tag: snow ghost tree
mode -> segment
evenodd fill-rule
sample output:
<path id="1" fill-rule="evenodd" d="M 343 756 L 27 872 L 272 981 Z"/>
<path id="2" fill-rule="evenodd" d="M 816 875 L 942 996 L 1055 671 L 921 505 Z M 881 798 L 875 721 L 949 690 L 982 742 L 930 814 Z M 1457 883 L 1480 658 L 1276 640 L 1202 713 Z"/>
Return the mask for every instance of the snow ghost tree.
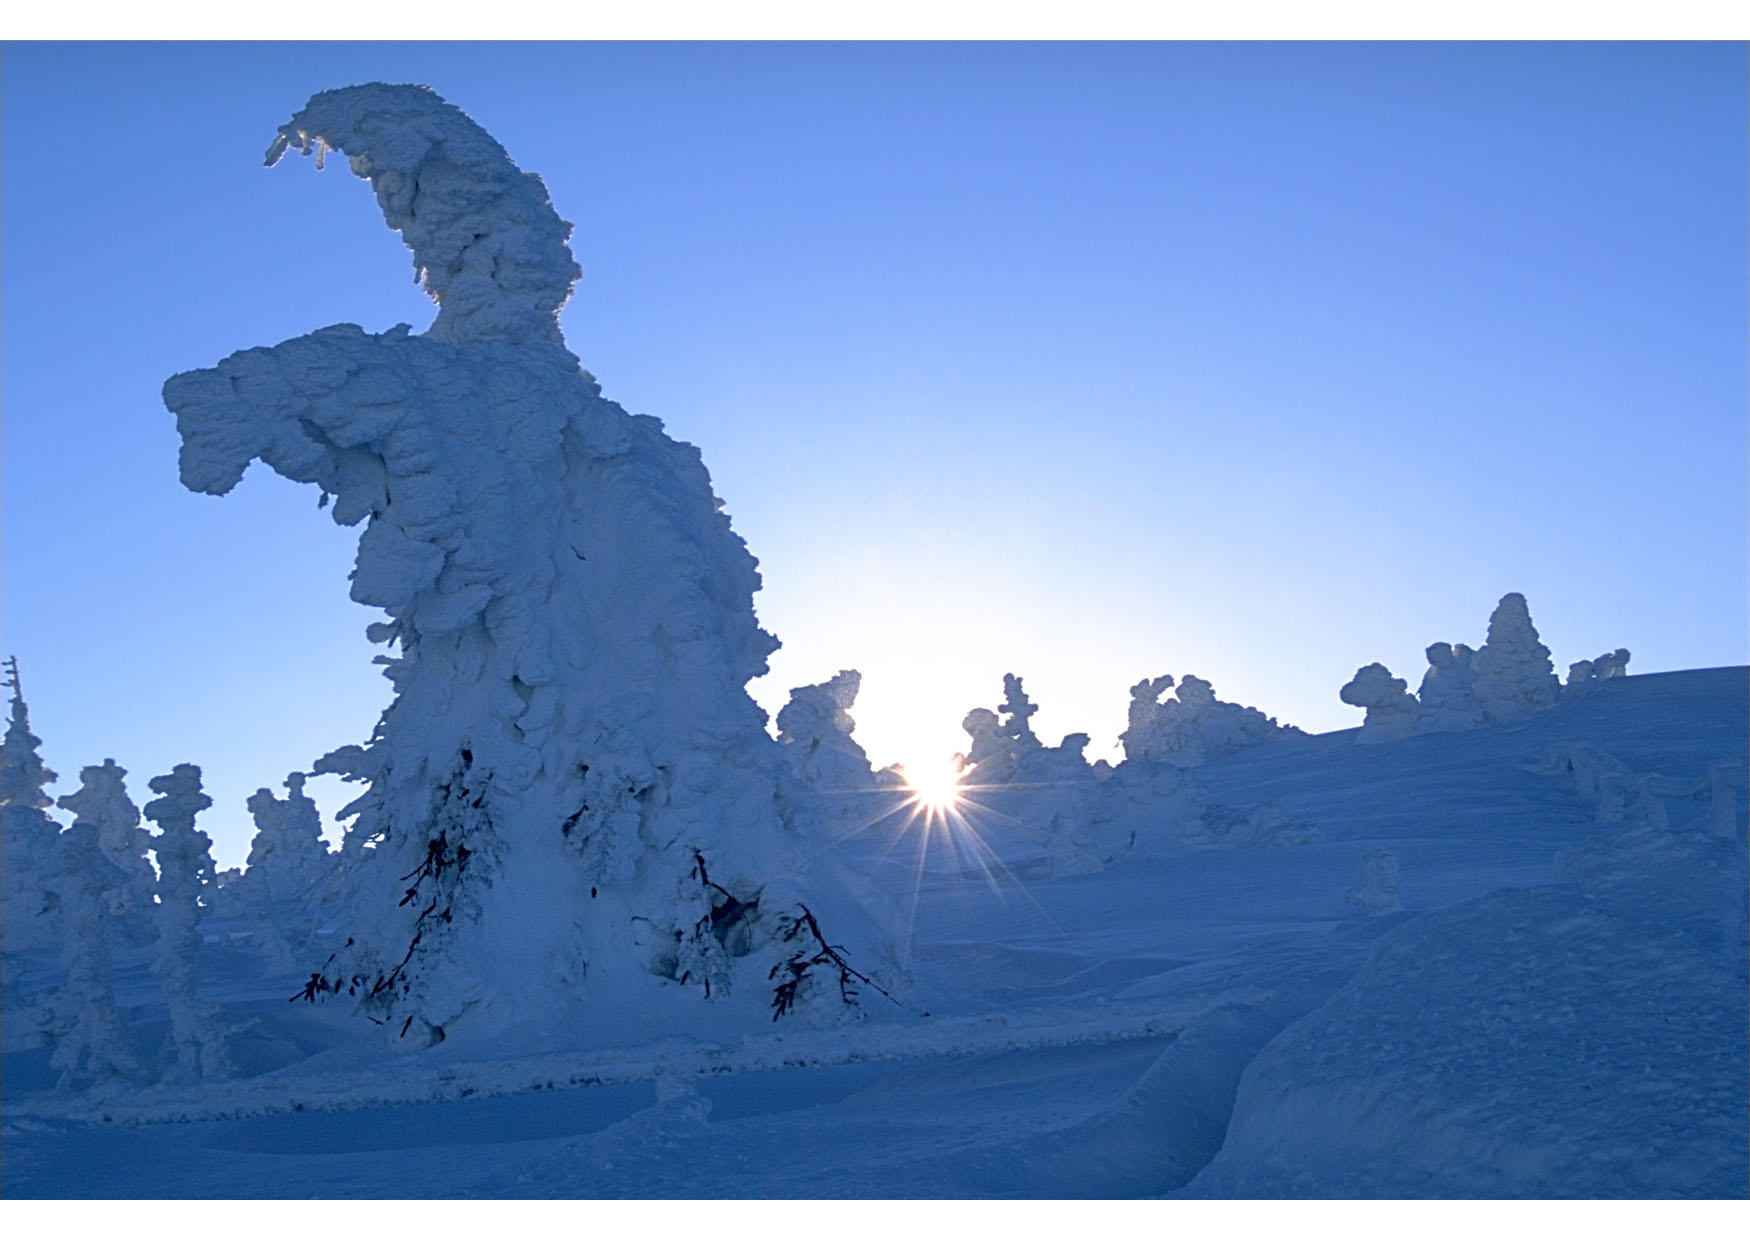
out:
<path id="1" fill-rule="evenodd" d="M 223 873 L 219 876 L 228 894 L 233 894 L 249 920 L 257 948 L 271 970 L 284 973 L 298 967 L 298 950 L 311 928 L 318 890 L 332 872 L 331 858 L 321 834 L 320 814 L 313 800 L 304 794 L 305 773 L 295 772 L 286 777 L 287 797 L 282 801 L 266 788 L 260 788 L 245 801 L 257 828 L 243 875 L 228 881 Z"/>
<path id="2" fill-rule="evenodd" d="M 306 774 L 294 771 L 285 781 L 287 796 L 282 801 L 268 789 L 260 788 L 245 801 L 257 828 L 245 866 L 252 881 L 260 885 L 272 900 L 300 898 L 330 873 L 330 854 L 322 837 L 320 813 L 314 801 L 303 792 Z"/>
<path id="3" fill-rule="evenodd" d="M 1361 667 L 1352 679 L 1339 692 L 1340 699 L 1346 704 L 1365 708 L 1367 712 L 1357 740 L 1362 743 L 1379 743 L 1403 738 L 1415 731 L 1418 719 L 1418 705 L 1416 699 L 1407 693 L 1407 681 L 1392 676 L 1388 668 L 1378 662 Z"/>
<path id="4" fill-rule="evenodd" d="M 777 714 L 778 739 L 794 772 L 807 783 L 823 790 L 856 790 L 870 787 L 874 775 L 865 751 L 852 735 L 855 724 L 850 712 L 860 688 L 860 673 L 854 670 L 843 670 L 826 682 L 792 689 L 788 702 Z"/>
<path id="5" fill-rule="evenodd" d="M 1524 595 L 1510 592 L 1501 599 L 1489 621 L 1487 640 L 1471 660 L 1474 694 L 1491 721 L 1509 723 L 1555 705 L 1560 689 L 1548 648 L 1542 644 L 1531 619 Z"/>
<path id="6" fill-rule="evenodd" d="M 463 113 L 425 88 L 376 84 L 319 93 L 282 128 L 267 153 L 344 151 L 412 252 L 415 272 L 439 310 L 424 334 L 335 326 L 170 379 L 163 393 L 182 433 L 181 478 L 191 490 L 224 495 L 256 458 L 288 478 L 317 485 L 339 523 L 362 524 L 351 597 L 388 613 L 367 634 L 400 650 L 380 658 L 396 692 L 368 744 L 334 751 L 316 766 L 366 785 L 351 807 L 348 944 L 309 978 L 306 995 L 346 994 L 412 1045 L 436 1041 L 470 1011 L 476 1028 L 549 1017 L 573 1028 L 589 1016 L 567 1005 L 638 985 L 638 967 L 750 1012 L 840 1017 L 856 1007 L 854 978 L 880 972 L 889 939 L 795 821 L 798 804 L 780 795 L 786 760 L 745 688 L 777 644 L 755 621 L 756 563 L 722 511 L 698 452 L 608 400 L 562 342 L 556 315 L 580 273 L 544 186 Z"/>
<path id="7" fill-rule="evenodd" d="M 1281 724 L 1257 709 L 1218 700 L 1210 682 L 1189 674 L 1182 679 L 1173 698 L 1161 700 L 1161 695 L 1174 685 L 1174 678 L 1169 675 L 1138 683 L 1130 689 L 1129 726 L 1120 738 L 1127 760 L 1169 763 L 1180 766 L 1197 766 L 1224 753 L 1288 737 L 1305 736 L 1298 728 Z"/>
<path id="8" fill-rule="evenodd" d="M 1606 680 L 1627 677 L 1626 668 L 1631 656 L 1625 647 L 1589 660 L 1580 660 L 1570 665 L 1568 678 L 1563 688 L 1565 693 L 1576 694 L 1590 691 Z"/>
<path id="9" fill-rule="evenodd" d="M 1112 863 L 1131 849 L 1136 840 L 1135 798 L 1141 783 L 1104 780 L 1082 752 L 1090 740 L 1086 733 L 1070 733 L 1056 746 L 1045 746 L 1033 732 L 1029 721 L 1038 709 L 1025 692 L 1021 678 L 1010 674 L 1004 677 L 1004 701 L 999 713 L 976 707 L 962 721 L 972 743 L 962 759 L 959 807 L 949 815 L 965 819 L 977 833 L 995 837 L 1018 830 L 1042 850 L 1055 875 L 1092 873 Z"/>
<path id="10" fill-rule="evenodd" d="M 59 827 L 45 812 L 53 802 L 43 789 L 57 778 L 38 755 L 41 742 L 31 731 L 16 658 L 7 660 L 5 687 L 11 691 L 9 723 L 0 747 L 0 852 L 0 938 L 7 952 L 51 946 L 58 940 L 57 899 L 50 880 L 58 868 L 56 846 Z"/>
<path id="11" fill-rule="evenodd" d="M 146 855 L 150 848 L 150 835 L 140 824 L 142 816 L 125 789 L 126 770 L 109 758 L 101 766 L 87 766 L 81 770 L 81 788 L 58 799 L 58 806 L 75 814 L 74 827 L 89 827 L 98 846 L 117 871 L 117 881 L 106 883 L 105 889 L 111 912 L 138 931 L 150 930 L 157 877 Z"/>
<path id="12" fill-rule="evenodd" d="M 159 876 L 157 892 L 159 924 L 158 955 L 153 967 L 169 1008 L 172 1044 L 176 1055 L 172 1076 L 185 1081 L 226 1075 L 228 1067 L 213 1010 L 196 997 L 196 958 L 200 942 L 198 924 L 203 894 L 215 880 L 209 837 L 194 826 L 195 816 L 213 803 L 201 789 L 201 768 L 185 763 L 149 781 L 149 789 L 159 796 L 145 805 L 143 814 L 160 827 L 153 842 Z"/>
<path id="13" fill-rule="evenodd" d="M 59 1070 L 62 1090 L 82 1078 L 98 1082 L 134 1079 L 140 1068 L 115 999 L 111 966 L 111 941 L 122 926 L 117 910 L 126 910 L 134 878 L 115 863 L 101 839 L 102 810 L 116 804 L 106 797 L 94 796 L 86 804 L 90 814 L 79 817 L 60 837 L 58 870 L 53 881 L 58 896 L 64 929 L 62 958 L 66 971 L 65 983 L 52 1001 L 56 1025 L 51 1066 Z M 123 794 L 120 802 L 134 809 Z M 88 766 L 87 773 L 104 769 Z"/>
<path id="14" fill-rule="evenodd" d="M 1472 662 L 1474 652 L 1463 643 L 1435 642 L 1424 651 L 1429 665 L 1418 691 L 1419 714 L 1416 720 L 1416 730 L 1424 732 L 1462 731 L 1478 726 L 1485 721 L 1485 714 L 1474 692 Z"/>

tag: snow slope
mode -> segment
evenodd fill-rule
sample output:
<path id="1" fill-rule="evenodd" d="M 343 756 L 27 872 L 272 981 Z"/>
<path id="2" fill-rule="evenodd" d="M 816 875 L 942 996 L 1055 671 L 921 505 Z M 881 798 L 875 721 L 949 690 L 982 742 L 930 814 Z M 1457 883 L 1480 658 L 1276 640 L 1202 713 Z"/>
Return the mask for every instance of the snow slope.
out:
<path id="1" fill-rule="evenodd" d="M 395 1055 L 339 1011 L 286 1002 L 298 978 L 263 978 L 243 925 L 209 924 L 198 967 L 203 996 L 221 1003 L 237 1079 L 105 1097 L 55 1096 L 47 1050 L 9 1046 L 3 1064 L 5 1196 L 512 1197 L 1744 1196 L 1746 1184 L 1745 811 L 1741 785 L 1723 817 L 1713 794 L 1746 759 L 1745 668 L 1624 677 L 1516 723 L 1359 746 L 1352 730 L 1220 757 L 1198 771 L 1211 804 L 1239 808 L 1270 802 L 1319 831 L 1309 842 L 1130 856 L 1104 872 L 1052 878 L 1047 858 L 1000 839 L 1001 823 L 980 825 L 1005 864 L 983 869 L 941 837 L 921 841 L 891 817 L 841 844 L 844 864 L 909 909 L 916 1009 L 843 1027 L 656 1036 L 682 1009 L 649 1024 L 586 1029 L 533 1055 L 482 1044 Z M 1663 821 L 1631 803 L 1614 822 L 1552 757 L 1580 742 L 1653 782 Z M 141 951 L 115 960 L 122 1010 L 146 1054 L 169 1021 Z M 1364 856 L 1383 848 L 1397 856 L 1402 911 L 1371 916 L 1346 902 Z M 54 985 L 58 960 L 27 954 L 21 995 Z M 694 990 L 673 986 L 670 1001 L 706 1011 Z"/>

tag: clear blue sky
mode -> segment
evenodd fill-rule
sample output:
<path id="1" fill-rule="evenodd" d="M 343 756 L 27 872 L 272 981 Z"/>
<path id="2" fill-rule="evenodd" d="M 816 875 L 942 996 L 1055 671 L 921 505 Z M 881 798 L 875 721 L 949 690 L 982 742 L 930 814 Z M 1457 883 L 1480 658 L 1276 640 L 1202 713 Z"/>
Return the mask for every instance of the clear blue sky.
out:
<path id="1" fill-rule="evenodd" d="M 878 762 L 952 753 L 967 708 L 997 703 L 1005 670 L 1025 676 L 1046 739 L 1082 729 L 1107 753 L 1136 679 L 1195 671 L 1233 699 L 1317 731 L 1359 722 L 1336 692 L 1360 664 L 1380 659 L 1415 684 L 1432 640 L 1479 642 L 1500 594 L 1522 590 L 1559 665 L 1627 644 L 1637 672 L 1746 662 L 1746 58 L 1743 44 L 1687 45 L 808 45 L 10 45 L 0 55 L 3 133 L 4 652 L 19 655 L 35 724 L 67 793 L 81 765 L 116 757 L 135 791 L 179 760 L 202 764 L 218 805 L 202 819 L 226 865 L 248 849 L 247 793 L 366 735 L 387 696 L 346 584 L 356 532 L 332 526 L 311 493 L 258 467 L 223 501 L 182 490 L 163 378 L 336 322 L 424 327 L 432 316 L 400 244 L 343 161 L 260 167 L 272 131 L 315 90 L 369 80 L 425 82 L 475 117 L 549 187 L 586 274 L 563 318 L 568 341 L 612 397 L 700 446 L 736 527 L 762 562 L 761 620 L 786 643 L 754 695 L 773 711 L 791 687 L 855 666 L 865 673 L 859 735 Z"/>

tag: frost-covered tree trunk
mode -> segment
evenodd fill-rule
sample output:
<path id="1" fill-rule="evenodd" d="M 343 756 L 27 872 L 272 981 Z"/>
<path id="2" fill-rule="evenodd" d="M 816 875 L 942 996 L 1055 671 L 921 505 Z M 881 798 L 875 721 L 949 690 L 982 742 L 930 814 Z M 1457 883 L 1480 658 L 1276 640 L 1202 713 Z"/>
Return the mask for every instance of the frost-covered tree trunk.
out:
<path id="1" fill-rule="evenodd" d="M 9 723 L 0 750 L 0 944 L 7 953 L 53 946 L 60 938 L 58 903 L 52 880 L 57 868 L 56 838 L 60 828 L 45 812 L 53 802 L 43 789 L 58 777 L 45 766 L 38 752 L 41 742 L 31 731 L 15 657 L 7 660 L 5 687 L 11 691 Z"/>
<path id="2" fill-rule="evenodd" d="M 214 1009 L 197 998 L 196 961 L 200 940 L 198 927 L 203 892 L 215 879 L 209 837 L 194 826 L 195 816 L 213 803 L 201 790 L 200 767 L 181 763 L 170 773 L 149 780 L 149 788 L 160 796 L 143 807 L 145 816 L 160 826 L 153 843 L 159 874 L 157 893 L 159 926 L 158 953 L 153 967 L 169 1010 L 172 1042 L 176 1057 L 172 1075 L 181 1080 L 220 1077 L 229 1073 Z"/>
<path id="3" fill-rule="evenodd" d="M 845 878 L 829 874 L 781 797 L 785 760 L 745 687 L 777 644 L 755 619 L 756 562 L 729 526 L 697 451 L 608 401 L 561 340 L 556 315 L 579 272 L 543 185 L 461 112 L 424 88 L 375 84 L 320 93 L 282 129 L 268 152 L 342 150 L 412 251 L 415 271 L 440 308 L 427 333 L 336 326 L 169 380 L 164 393 L 182 434 L 181 478 L 193 490 L 224 495 L 254 458 L 333 497 L 336 521 L 363 525 L 351 597 L 389 613 L 368 634 L 400 649 L 381 660 L 397 692 L 368 745 L 339 749 L 316 766 L 365 784 L 349 811 L 347 945 L 312 976 L 306 994 L 346 993 L 399 1036 L 435 1041 L 470 1011 L 503 1020 L 578 1022 L 577 1000 L 638 985 L 630 965 L 727 997 L 732 987 L 763 1017 L 788 957 L 775 942 L 804 904 L 869 970 L 880 971 L 887 932 L 869 921 Z M 845 1006 L 806 975 L 790 994 L 796 1008 Z"/>

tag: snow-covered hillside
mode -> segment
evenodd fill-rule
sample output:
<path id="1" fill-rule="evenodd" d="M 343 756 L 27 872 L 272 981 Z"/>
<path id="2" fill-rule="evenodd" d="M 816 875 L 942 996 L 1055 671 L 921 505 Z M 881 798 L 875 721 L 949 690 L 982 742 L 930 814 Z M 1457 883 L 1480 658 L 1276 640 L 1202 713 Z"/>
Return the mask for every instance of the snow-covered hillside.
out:
<path id="1" fill-rule="evenodd" d="M 1197 770 L 1213 805 L 1276 804 L 1287 819 L 1316 825 L 1316 839 L 1132 856 L 1099 873 L 1053 877 L 1044 851 L 1030 862 L 986 823 L 995 850 L 1018 858 L 1005 869 L 952 862 L 949 840 L 908 835 L 901 815 L 845 841 L 849 865 L 912 906 L 912 953 L 929 1014 L 813 1031 L 776 1025 L 756 1035 L 652 1037 L 634 1023 L 513 1055 L 442 1045 L 413 1057 L 392 1054 L 339 1011 L 286 1002 L 301 978 L 264 976 L 243 921 L 207 923 L 198 966 L 207 995 L 220 1004 L 238 1077 L 209 1084 L 58 1097 L 46 1049 L 5 1055 L 5 1186 L 7 1196 L 1148 1196 L 1153 1195 L 1742 1196 L 1746 1172 L 1745 823 L 1746 671 L 1725 669 L 1620 678 L 1518 723 L 1361 746 L 1354 731 L 1226 755 Z M 168 1021 L 143 947 L 115 961 L 124 1016 L 143 1049 Z M 1364 858 L 1384 848 L 1396 857 L 1398 911 L 1371 914 L 1356 893 Z M 1597 753 L 1632 774 L 1636 799 L 1599 797 Z M 25 997 L 56 984 L 56 961 L 38 952 L 18 985 Z"/>
<path id="2" fill-rule="evenodd" d="M 214 806 L 192 761 L 144 780 L 155 798 L 136 807 L 115 759 L 82 768 L 78 791 L 54 798 L 14 659 L 0 772 L 4 862 L 2 1168 L 7 1197 L 1733 1196 L 1745 1191 L 1746 1162 L 1746 668 L 1626 676 L 1627 649 L 1575 662 L 1564 685 L 1519 593 L 1500 599 L 1480 647 L 1436 641 L 1418 692 L 1374 662 L 1333 693 L 1367 713 L 1359 729 L 1315 736 L 1230 700 L 1196 674 L 1154 675 L 1133 685 L 1121 763 L 1087 760 L 1085 732 L 1046 745 L 1021 676 L 1006 674 L 997 708 L 972 706 L 952 788 L 872 764 L 854 736 L 858 671 L 795 689 L 771 731 L 746 688 L 776 644 L 755 617 L 756 565 L 715 495 L 699 451 L 606 399 L 561 338 L 555 315 L 579 272 L 544 186 L 463 113 L 425 88 L 376 84 L 320 93 L 279 131 L 267 154 L 343 152 L 405 242 L 439 313 L 426 333 L 333 326 L 170 379 L 185 487 L 220 497 L 259 459 L 361 529 L 350 594 L 389 617 L 368 628 L 396 694 L 367 743 L 313 757 L 313 769 L 362 784 L 339 852 L 329 852 L 303 770 L 247 799 L 258 830 L 245 870 L 218 872 L 199 816 Z"/>

